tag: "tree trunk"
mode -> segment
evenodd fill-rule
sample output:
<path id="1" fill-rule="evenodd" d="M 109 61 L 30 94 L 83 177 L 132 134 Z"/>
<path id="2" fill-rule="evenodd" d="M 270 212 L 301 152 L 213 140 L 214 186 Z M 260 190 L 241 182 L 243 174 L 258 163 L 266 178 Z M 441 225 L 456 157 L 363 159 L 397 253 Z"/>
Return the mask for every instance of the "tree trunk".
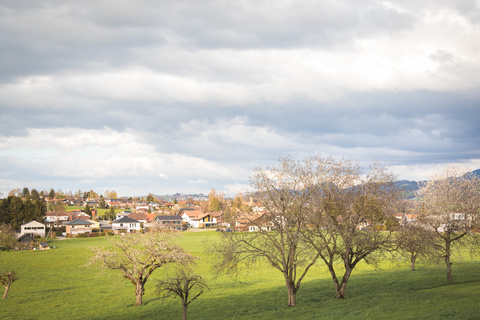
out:
<path id="1" fill-rule="evenodd" d="M 450 248 L 450 242 L 447 241 L 446 243 L 445 260 L 447 271 L 447 283 L 451 283 L 452 281 L 452 264 L 450 260 L 451 251 Z"/>
<path id="2" fill-rule="evenodd" d="M 136 301 L 135 306 L 143 305 L 142 304 L 142 300 L 144 293 L 144 285 L 141 280 L 136 283 L 136 291 L 135 289 Z"/>
<path id="3" fill-rule="evenodd" d="M 411 271 L 415 271 L 415 264 L 417 256 L 416 254 L 412 253 L 411 256 Z"/>
<path id="4" fill-rule="evenodd" d="M 187 305 L 184 304 L 183 307 L 183 320 L 186 320 L 187 310 Z"/>
<path id="5" fill-rule="evenodd" d="M 2 298 L 5 299 L 7 296 L 9 290 L 10 284 L 9 282 L 5 287 L 5 291 L 4 294 Z"/>
<path id="6" fill-rule="evenodd" d="M 296 304 L 296 294 L 295 285 L 292 281 L 286 280 L 286 284 L 288 293 L 288 306 L 291 307 L 295 306 Z"/>
<path id="7" fill-rule="evenodd" d="M 337 299 L 344 299 L 346 298 L 345 294 L 347 282 L 348 282 L 350 276 L 353 269 L 350 267 L 346 267 L 346 269 L 343 277 L 340 284 L 336 283 L 335 284 L 336 289 L 337 293 Z"/>
<path id="8" fill-rule="evenodd" d="M 450 283 L 452 282 L 452 264 L 450 260 L 450 255 L 445 255 L 445 260 L 447 271 L 447 282 Z"/>

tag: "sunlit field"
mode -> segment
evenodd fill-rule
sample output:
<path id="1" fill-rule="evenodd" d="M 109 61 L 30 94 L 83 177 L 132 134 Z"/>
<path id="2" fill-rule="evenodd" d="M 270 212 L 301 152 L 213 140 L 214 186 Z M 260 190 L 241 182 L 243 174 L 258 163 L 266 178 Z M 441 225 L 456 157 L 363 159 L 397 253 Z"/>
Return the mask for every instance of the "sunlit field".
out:
<path id="1" fill-rule="evenodd" d="M 214 257 L 206 249 L 211 241 L 221 241 L 217 232 L 185 232 L 179 240 L 185 249 L 199 257 L 195 268 L 199 274 L 206 278 L 210 289 L 188 307 L 188 318 L 195 319 L 480 319 L 480 257 L 471 258 L 467 253 L 454 257 L 453 274 L 453 284 L 447 285 L 443 265 L 419 261 L 416 272 L 409 271 L 409 262 L 397 261 L 384 261 L 377 267 L 361 264 L 355 270 L 347 286 L 347 300 L 337 300 L 333 284 L 326 269 L 320 264 L 310 270 L 297 295 L 297 307 L 287 308 L 287 295 L 282 275 L 267 264 L 261 263 L 237 276 L 231 275 L 214 276 L 210 269 Z M 167 270 L 157 269 L 147 283 L 143 306 L 135 307 L 134 285 L 122 278 L 118 271 L 84 266 L 92 254 L 88 247 L 110 245 L 105 237 L 49 241 L 56 249 L 42 251 L 0 252 L 0 271 L 16 270 L 19 279 L 11 287 L 8 297 L 0 302 L 0 319 L 182 319 L 181 300 L 172 298 L 160 298 L 155 295 L 155 281 Z"/>

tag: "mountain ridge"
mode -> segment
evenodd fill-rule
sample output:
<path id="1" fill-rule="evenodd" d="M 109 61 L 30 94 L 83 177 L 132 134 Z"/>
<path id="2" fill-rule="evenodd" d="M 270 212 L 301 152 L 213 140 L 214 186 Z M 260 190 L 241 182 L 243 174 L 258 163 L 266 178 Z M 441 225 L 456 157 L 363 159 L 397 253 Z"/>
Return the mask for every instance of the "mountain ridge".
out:
<path id="1" fill-rule="evenodd" d="M 420 181 L 404 180 L 400 180 L 395 182 L 395 183 L 405 194 L 405 198 L 410 199 L 415 198 L 415 192 L 418 190 L 421 183 L 426 181 L 427 180 Z M 470 172 L 477 176 L 480 177 L 480 169 L 476 169 L 476 170 Z"/>

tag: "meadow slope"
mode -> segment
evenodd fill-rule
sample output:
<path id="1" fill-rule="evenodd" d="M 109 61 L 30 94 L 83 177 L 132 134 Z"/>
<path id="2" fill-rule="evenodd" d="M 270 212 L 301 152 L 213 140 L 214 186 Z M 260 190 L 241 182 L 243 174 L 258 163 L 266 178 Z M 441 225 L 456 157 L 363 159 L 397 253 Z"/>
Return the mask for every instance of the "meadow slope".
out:
<path id="1" fill-rule="evenodd" d="M 480 319 L 480 257 L 473 259 L 465 254 L 461 257 L 455 257 L 453 269 L 454 283 L 447 286 L 443 265 L 418 264 L 418 271 L 410 272 L 408 263 L 386 261 L 377 269 L 363 263 L 355 270 L 347 288 L 347 300 L 336 300 L 333 284 L 325 268 L 320 264 L 312 269 L 304 281 L 297 296 L 297 307 L 287 308 L 287 296 L 282 275 L 265 263 L 258 263 L 254 268 L 236 277 L 224 274 L 216 279 L 209 269 L 213 258 L 205 249 L 210 241 L 220 241 L 217 232 L 187 232 L 179 239 L 184 247 L 199 258 L 196 268 L 198 273 L 206 278 L 211 289 L 194 302 L 187 311 L 190 319 L 398 319 Z M 154 294 L 155 279 L 167 270 L 158 269 L 146 285 L 146 292 L 143 306 L 135 307 L 134 286 L 122 278 L 118 271 L 108 270 L 102 272 L 97 268 L 89 268 L 85 266 L 91 254 L 89 247 L 109 245 L 106 237 L 62 240 L 53 240 L 49 243 L 58 248 L 46 251 L 0 252 L 0 271 L 15 270 L 20 278 L 11 287 L 8 297 L 0 302 L 0 319 L 181 319 L 182 313 L 180 300 L 172 298 L 159 298 Z"/>

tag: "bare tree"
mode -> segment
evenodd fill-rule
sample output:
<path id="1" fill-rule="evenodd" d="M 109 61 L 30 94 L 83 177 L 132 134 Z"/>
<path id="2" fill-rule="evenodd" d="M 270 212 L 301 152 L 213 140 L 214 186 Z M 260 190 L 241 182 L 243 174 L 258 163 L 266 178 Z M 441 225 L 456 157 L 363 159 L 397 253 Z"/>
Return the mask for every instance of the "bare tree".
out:
<path id="1" fill-rule="evenodd" d="M 142 305 L 142 300 L 145 290 L 145 284 L 153 272 L 160 267 L 170 264 L 178 264 L 183 265 L 187 264 L 192 260 L 192 256 L 175 243 L 174 239 L 178 234 L 175 232 L 159 232 L 161 231 L 142 234 L 124 234 L 109 238 L 113 248 L 96 247 L 92 248 L 94 255 L 90 263 L 100 262 L 103 267 L 120 271 L 124 278 L 129 280 L 135 287 L 135 293 L 136 299 L 135 306 Z"/>
<path id="2" fill-rule="evenodd" d="M 480 178 L 471 172 L 467 173 L 459 167 L 455 166 L 447 166 L 445 170 L 435 173 L 431 178 L 420 186 L 417 196 L 420 200 L 423 207 L 419 216 L 419 220 L 426 228 L 435 232 L 437 248 L 446 265 L 447 273 L 447 282 L 452 282 L 452 266 L 451 257 L 454 245 L 462 242 L 467 244 L 468 240 L 475 240 L 476 237 L 470 238 L 465 236 L 471 232 L 472 228 L 478 220 L 480 205 Z"/>
<path id="3" fill-rule="evenodd" d="M 399 195 L 393 183 L 395 178 L 392 174 L 388 173 L 385 168 L 377 163 L 373 164 L 365 175 L 357 162 L 346 159 L 338 160 L 317 156 L 316 160 L 321 170 L 317 173 L 320 183 L 311 192 L 315 194 L 315 202 L 310 207 L 310 227 L 305 231 L 307 240 L 316 250 L 332 276 L 338 299 L 344 299 L 346 295 L 346 286 L 355 267 L 361 261 L 371 262 L 372 258 L 372 253 L 393 248 L 394 242 L 392 232 L 386 230 L 386 223 L 395 212 L 395 208 Z M 342 262 L 341 266 L 335 263 L 338 259 Z"/>
<path id="4" fill-rule="evenodd" d="M 418 224 L 413 222 L 399 228 L 398 233 L 399 237 L 397 241 L 399 252 L 407 256 L 410 260 L 410 267 L 411 271 L 415 271 L 415 266 L 417 259 L 421 256 L 431 258 L 435 258 L 435 236 L 433 231 L 429 229 L 426 229 Z"/>
<path id="5" fill-rule="evenodd" d="M 266 261 L 283 275 L 288 293 L 288 306 L 296 306 L 296 294 L 300 287 L 301 283 L 311 266 L 316 262 L 318 255 L 303 240 L 303 231 L 307 226 L 307 213 L 313 195 L 310 191 L 315 182 L 312 176 L 316 169 L 316 163 L 309 158 L 299 161 L 298 162 L 286 157 L 279 159 L 279 164 L 265 169 L 257 168 L 251 180 L 251 185 L 256 190 L 256 194 L 267 211 L 263 213 L 245 213 L 239 217 L 238 222 L 246 228 L 256 232 L 227 232 L 223 234 L 224 238 L 215 248 L 220 257 L 220 261 L 216 266 L 219 270 L 236 271 L 239 266 L 248 265 L 258 260 Z"/>
<path id="6" fill-rule="evenodd" d="M 183 319 L 186 320 L 188 306 L 204 292 L 208 287 L 204 279 L 200 276 L 193 273 L 184 267 L 182 267 L 177 269 L 176 275 L 172 277 L 168 277 L 167 280 L 159 280 L 157 284 L 157 294 L 161 296 L 166 296 L 173 295 L 181 298 L 183 309 Z"/>
<path id="7" fill-rule="evenodd" d="M 16 275 L 15 271 L 10 271 L 0 275 L 0 282 L 5 288 L 4 294 L 2 298 L 4 299 L 7 297 L 11 284 L 18 279 Z"/>

